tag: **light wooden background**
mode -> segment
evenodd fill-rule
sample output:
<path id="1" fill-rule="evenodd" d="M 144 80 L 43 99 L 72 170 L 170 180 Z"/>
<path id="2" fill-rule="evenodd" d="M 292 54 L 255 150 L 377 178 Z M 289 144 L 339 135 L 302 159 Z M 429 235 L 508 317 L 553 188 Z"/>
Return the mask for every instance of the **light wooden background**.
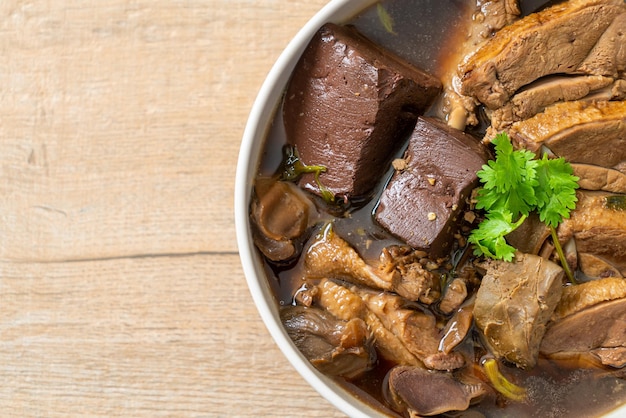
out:
<path id="1" fill-rule="evenodd" d="M 239 263 L 233 221 L 233 190 L 236 160 L 246 117 L 262 81 L 282 49 L 304 23 L 325 4 L 325 0 L 1 0 L 0 5 L 0 371 L 0 417 L 115 416 L 242 416 L 341 417 L 293 371 L 268 335 L 250 298 Z"/>

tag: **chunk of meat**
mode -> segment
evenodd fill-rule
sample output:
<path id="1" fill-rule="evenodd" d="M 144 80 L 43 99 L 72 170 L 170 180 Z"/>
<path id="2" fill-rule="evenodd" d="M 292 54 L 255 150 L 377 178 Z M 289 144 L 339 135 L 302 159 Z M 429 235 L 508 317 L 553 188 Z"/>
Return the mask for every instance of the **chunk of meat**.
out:
<path id="1" fill-rule="evenodd" d="M 578 185 L 579 183 L 580 188 L 587 190 L 602 190 L 617 193 L 626 193 L 626 174 L 614 169 L 587 164 L 581 164 L 576 163 L 572 164 L 573 174 L 579 178 Z"/>
<path id="2" fill-rule="evenodd" d="M 383 175 L 393 154 L 415 123 L 417 117 L 427 109 L 441 90 L 440 81 L 365 38 L 352 27 L 329 24 L 320 28 L 305 50 L 292 75 L 283 104 L 284 123 L 288 142 L 296 147 L 303 162 L 308 165 L 323 165 L 328 169 L 318 178 L 333 194 L 347 198 L 367 196 Z M 302 177 L 299 183 L 305 189 L 319 194 L 320 190 L 314 175 L 310 174 Z"/>
<path id="3" fill-rule="evenodd" d="M 365 322 L 357 318 L 346 321 L 339 320 L 326 312 L 315 308 L 296 306 L 288 306 L 282 308 L 280 313 L 282 322 L 289 336 L 301 352 L 315 367 L 325 374 L 350 378 L 354 378 L 368 370 L 372 367 L 376 359 L 376 354 Z"/>
<path id="4" fill-rule="evenodd" d="M 597 102 L 573 101 L 558 103 L 547 108 L 545 111 L 523 121 L 514 123 L 508 131 L 511 138 L 517 147 L 529 149 L 536 152 L 544 145 L 559 157 L 564 157 L 568 162 L 591 164 L 606 167 L 612 167 L 626 160 L 626 101 L 601 101 Z"/>
<path id="5" fill-rule="evenodd" d="M 468 296 L 468 291 L 466 281 L 462 278 L 454 278 L 448 285 L 445 290 L 439 306 L 440 311 L 445 314 L 449 314 L 458 309 Z"/>
<path id="6" fill-rule="evenodd" d="M 614 300 L 622 298 L 626 298 L 626 280 L 622 278 L 605 278 L 565 287 L 560 300 L 555 310 L 552 321 L 558 321 L 568 316 L 585 309 L 603 302 Z"/>
<path id="7" fill-rule="evenodd" d="M 578 253 L 577 256 L 578 266 L 583 274 L 588 277 L 591 278 L 623 277 L 622 273 L 617 268 L 607 261 L 596 255 L 587 253 Z"/>
<path id="8" fill-rule="evenodd" d="M 561 3 L 525 17 L 498 31 L 491 40 L 482 46 L 460 69 L 462 85 L 460 93 L 475 97 L 489 108 L 494 109 L 503 106 L 519 88 L 547 75 L 563 73 L 580 73 L 584 71 L 580 66 L 606 30 L 618 16 L 626 11 L 626 6 L 622 0 L 573 0 Z M 605 72 L 595 68 L 587 67 L 588 75 L 601 75 Z"/>
<path id="9" fill-rule="evenodd" d="M 590 74 L 599 74 L 614 77 L 622 77 L 626 72 L 626 11 L 614 19 L 612 23 L 603 34 L 597 43 L 579 67 L 580 71 Z"/>
<path id="10" fill-rule="evenodd" d="M 442 335 L 443 335 L 439 344 L 439 350 L 444 353 L 449 353 L 465 339 L 473 324 L 473 319 L 474 299 L 471 303 L 463 304 L 454 314 L 447 323 L 443 330 Z"/>
<path id="11" fill-rule="evenodd" d="M 613 78 L 600 76 L 577 76 L 573 77 L 561 76 L 550 76 L 550 77 L 539 80 L 523 88 L 501 107 L 491 111 L 491 125 L 490 130 L 494 135 L 510 127 L 515 122 L 527 119 L 541 112 L 547 107 L 558 102 L 571 101 L 582 99 L 596 91 L 613 84 Z"/>
<path id="12" fill-rule="evenodd" d="M 470 383 L 464 383 L 456 379 L 448 373 L 434 372 L 415 367 L 403 366 L 397 366 L 390 370 L 388 377 L 388 381 L 391 398 L 396 410 L 407 413 L 412 417 L 437 415 L 452 411 L 462 411 L 467 409 L 473 400 L 478 398 L 485 394 L 487 390 L 483 383 L 476 380 Z"/>
<path id="13" fill-rule="evenodd" d="M 420 117 L 411 138 L 404 158 L 408 164 L 405 170 L 395 172 L 382 194 L 375 212 L 375 218 L 384 228 L 414 248 L 426 251 L 434 257 L 443 256 L 451 250 L 450 243 L 458 225 L 466 199 L 479 180 L 475 174 L 489 158 L 489 152 L 479 141 L 467 134 L 449 127 L 436 119 Z"/>
<path id="14" fill-rule="evenodd" d="M 397 269 L 383 264 L 381 268 L 374 267 L 364 261 L 356 251 L 334 231 L 329 223 L 315 238 L 304 255 L 305 275 L 310 278 L 338 278 L 377 289 L 393 291 L 410 300 L 415 301 L 425 298 L 429 301 L 431 292 L 439 292 L 435 287 L 436 281 L 432 273 L 425 270 L 417 263 L 406 264 Z"/>
<path id="15" fill-rule="evenodd" d="M 507 242 L 522 253 L 533 254 L 538 254 L 543 246 L 546 240 L 550 235 L 550 231 L 548 226 L 540 220 L 538 214 L 531 212 L 521 225 L 512 232 L 506 236 Z"/>
<path id="16" fill-rule="evenodd" d="M 422 361 L 415 356 L 407 347 L 400 337 L 386 327 L 380 318 L 368 308 L 363 300 L 352 289 L 329 280 L 323 279 L 317 285 L 315 294 L 316 302 L 321 308 L 341 319 L 347 321 L 356 318 L 362 319 L 367 325 L 374 338 L 374 344 L 381 357 L 398 364 L 413 365 L 423 367 Z"/>
<path id="17" fill-rule="evenodd" d="M 376 291 L 358 286 L 350 285 L 349 287 L 329 280 L 321 280 L 317 285 L 315 296 L 316 304 L 342 320 L 360 318 L 364 320 L 375 339 L 375 345 L 382 357 L 399 364 L 406 364 L 434 368 L 459 368 L 465 365 L 465 358 L 459 353 L 438 353 L 438 346 L 440 336 L 435 317 L 429 312 L 413 305 L 409 305 L 409 301 L 393 293 Z"/>
<path id="18" fill-rule="evenodd" d="M 568 316 L 551 324 L 546 333 L 541 344 L 541 353 L 547 356 L 556 355 L 583 353 L 591 353 L 599 356 L 601 361 L 605 362 L 614 367 L 626 367 L 626 361 L 616 362 L 615 354 L 622 353 L 626 347 L 626 298 L 621 298 L 600 303 L 584 309 Z"/>
<path id="19" fill-rule="evenodd" d="M 429 261 L 426 257 L 426 253 L 421 251 L 416 251 L 408 246 L 393 245 L 382 249 L 379 261 L 378 270 L 386 274 L 393 274 L 395 272 L 400 274 L 400 278 L 397 284 L 397 293 L 403 295 L 419 295 L 418 301 L 428 305 L 431 304 L 440 298 L 440 282 L 438 277 L 430 272 L 424 269 L 423 264 Z"/>
<path id="20" fill-rule="evenodd" d="M 496 260 L 491 260 L 485 263 L 487 269 L 477 294 L 474 310 L 475 323 L 484 336 L 485 341 L 495 356 L 516 364 L 519 368 L 531 368 L 536 364 L 541 341 L 546 329 L 546 325 L 554 311 L 561 296 L 564 272 L 560 266 L 539 256 L 527 254 L 517 253 L 513 263 Z"/>
<path id="21" fill-rule="evenodd" d="M 467 30 L 468 34 L 455 51 L 445 50 L 449 60 L 455 62 L 462 62 L 472 55 L 479 45 L 485 42 L 492 37 L 494 33 L 517 20 L 521 13 L 518 0 L 488 0 L 486 1 L 477 1 L 472 14 L 472 18 Z M 475 113 L 476 99 L 460 94 L 460 81 L 455 65 L 450 65 L 442 78 L 444 89 L 442 100 L 442 111 L 449 126 L 459 130 L 465 130 L 466 125 L 478 125 L 478 120 Z"/>
<path id="22" fill-rule="evenodd" d="M 303 243 L 297 241 L 317 219 L 317 212 L 311 200 L 293 183 L 280 181 L 270 178 L 260 178 L 256 180 L 254 197 L 251 204 L 251 215 L 253 235 L 256 245 L 267 258 L 274 261 L 281 261 L 289 259 L 296 255 Z"/>
<path id="23" fill-rule="evenodd" d="M 558 229 L 559 241 L 565 242 L 574 237 L 578 252 L 594 255 L 606 261 L 620 271 L 623 276 L 626 272 L 626 208 L 614 207 L 611 203 L 614 199 L 626 202 L 626 195 L 595 191 L 586 191 L 578 190 L 577 194 L 578 200 L 576 208 L 570 214 L 570 218 L 564 220 Z"/>
<path id="24" fill-rule="evenodd" d="M 427 368 L 442 370 L 458 369 L 466 364 L 463 356 L 458 353 L 440 353 L 438 349 L 441 337 L 434 314 L 416 307 L 408 308 L 406 301 L 396 295 L 380 292 L 374 292 L 356 287 L 352 289 L 362 298 L 369 310 L 378 316 L 385 327 L 399 337 L 411 353 L 421 360 Z"/>

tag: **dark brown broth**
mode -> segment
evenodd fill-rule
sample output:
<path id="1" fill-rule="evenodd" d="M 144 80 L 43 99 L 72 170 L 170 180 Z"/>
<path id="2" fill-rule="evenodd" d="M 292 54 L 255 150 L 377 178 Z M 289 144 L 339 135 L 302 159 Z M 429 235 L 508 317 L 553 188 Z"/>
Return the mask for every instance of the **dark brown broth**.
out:
<path id="1" fill-rule="evenodd" d="M 530 416 L 553 417 L 583 417 L 596 416 L 609 411 L 626 400 L 626 389 L 623 378 L 616 377 L 604 369 L 583 369 L 575 365 L 566 367 L 545 359 L 540 359 L 539 365 L 530 371 L 521 371 L 514 367 L 505 367 L 502 372 L 527 390 L 530 398 L 524 403 L 508 403 L 494 393 L 486 396 L 480 404 L 469 408 L 488 417 L 523 417 Z M 394 20 L 394 33 L 389 33 L 380 22 L 376 6 L 369 8 L 349 22 L 371 39 L 417 66 L 441 77 L 446 69 L 446 51 L 454 51 L 455 45 L 459 44 L 469 20 L 474 2 L 470 0 L 386 0 L 380 2 Z M 334 230 L 353 246 L 367 260 L 377 258 L 383 247 L 401 243 L 374 222 L 372 215 L 378 195 L 393 172 L 391 168 L 386 176 L 382 179 L 370 201 L 357 208 L 348 208 L 345 215 L 334 219 Z M 266 264 L 268 275 L 280 305 L 293 304 L 295 294 L 302 286 L 302 276 L 299 262 L 288 265 L 278 266 Z M 286 141 L 280 107 L 269 130 L 259 168 L 260 175 L 270 175 L 276 171 L 280 164 L 282 156 L 281 150 Z M 385 404 L 382 386 L 385 374 L 393 365 L 381 360 L 377 368 L 356 380 L 346 383 L 346 387 L 355 386 L 373 398 L 372 406 L 377 402 Z M 473 341 L 470 337 L 463 345 L 462 350 L 469 356 L 481 357 L 482 349 L 474 350 L 480 343 L 475 332 Z M 521 2 L 522 13 L 526 14 L 540 8 L 546 1 L 534 0 Z M 363 393 L 355 391 L 355 397 L 364 398 Z M 463 413 L 454 416 L 463 417 Z"/>

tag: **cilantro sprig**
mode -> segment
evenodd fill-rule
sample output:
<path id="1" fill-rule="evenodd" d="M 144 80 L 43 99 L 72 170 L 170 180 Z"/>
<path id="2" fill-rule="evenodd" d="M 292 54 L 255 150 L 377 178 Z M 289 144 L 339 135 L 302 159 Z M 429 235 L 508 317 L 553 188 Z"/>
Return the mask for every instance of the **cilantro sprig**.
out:
<path id="1" fill-rule="evenodd" d="M 549 158 L 545 153 L 540 160 L 535 158 L 535 154 L 527 150 L 515 150 L 508 135 L 504 132 L 497 135 L 492 142 L 495 147 L 495 160 L 488 161 L 477 174 L 482 186 L 477 193 L 476 208 L 486 210 L 485 219 L 471 232 L 469 240 L 474 246 L 474 254 L 479 256 L 483 255 L 496 259 L 511 261 L 516 250 L 506 242 L 505 236 L 521 225 L 530 212 L 536 211 L 541 221 L 549 226 L 564 268 L 572 281 L 572 278 L 556 236 L 556 228 L 564 218 L 569 218 L 570 211 L 574 209 L 577 201 L 576 194 L 579 178 L 573 175 L 573 168 L 562 158 Z"/>

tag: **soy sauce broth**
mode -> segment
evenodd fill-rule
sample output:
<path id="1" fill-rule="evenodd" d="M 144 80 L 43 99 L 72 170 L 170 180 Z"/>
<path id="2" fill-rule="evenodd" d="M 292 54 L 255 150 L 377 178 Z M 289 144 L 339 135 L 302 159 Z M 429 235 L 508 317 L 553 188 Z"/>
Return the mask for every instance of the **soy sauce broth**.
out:
<path id="1" fill-rule="evenodd" d="M 445 416 L 470 417 L 586 417 L 599 416 L 626 402 L 626 371 L 617 377 L 614 370 L 599 368 L 581 368 L 578 362 L 560 363 L 540 358 L 537 366 L 531 371 L 522 371 L 513 366 L 504 368 L 502 372 L 528 391 L 529 399 L 522 403 L 508 402 L 494 392 L 487 395 L 480 404 L 471 407 L 467 411 Z M 474 0 L 384 0 L 354 17 L 349 23 L 375 42 L 435 76 L 441 77 L 455 61 L 449 58 L 460 52 L 459 48 L 471 20 L 475 5 Z M 383 247 L 401 243 L 375 223 L 372 216 L 378 196 L 393 172 L 391 167 L 368 201 L 354 207 L 349 207 L 339 215 L 327 215 L 333 219 L 335 231 L 356 249 L 366 261 L 377 258 Z M 276 265 L 266 262 L 267 275 L 279 303 L 285 305 L 294 303 L 294 295 L 302 286 L 300 263 L 296 261 L 287 265 Z M 376 407 L 385 404 L 385 395 L 382 388 L 386 372 L 395 365 L 380 359 L 377 367 L 363 376 L 343 385 L 354 390 L 356 396 Z M 274 173 L 280 165 L 283 147 L 286 143 L 280 106 L 269 130 L 259 166 L 259 175 L 268 176 Z M 485 353 L 476 331 L 463 344 L 465 352 L 473 353 L 477 360 Z M 521 2 L 522 13 L 527 14 L 553 2 L 530 0 Z M 393 22 L 392 31 L 381 22 L 380 6 L 388 13 Z M 437 115 L 436 109 L 430 109 L 428 115 Z M 437 313 L 441 321 L 448 319 Z M 397 155 L 404 153 L 402 148 Z"/>

